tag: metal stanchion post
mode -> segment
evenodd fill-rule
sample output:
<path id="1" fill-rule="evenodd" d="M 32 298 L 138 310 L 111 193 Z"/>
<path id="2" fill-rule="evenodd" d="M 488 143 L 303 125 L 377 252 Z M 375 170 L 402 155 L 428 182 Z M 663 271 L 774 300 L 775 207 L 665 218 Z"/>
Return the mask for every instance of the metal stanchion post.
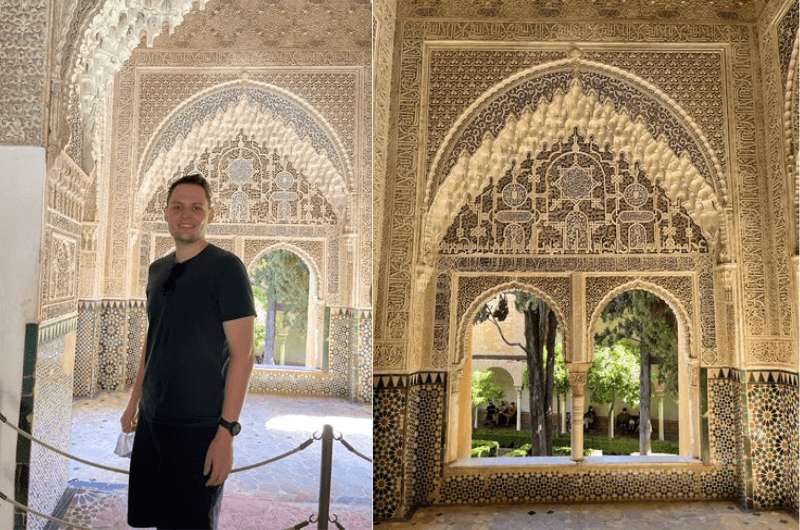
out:
<path id="1" fill-rule="evenodd" d="M 333 430 L 332 425 L 323 425 L 320 482 L 318 518 L 318 530 L 328 530 L 330 503 L 331 484 L 333 437 Z"/>

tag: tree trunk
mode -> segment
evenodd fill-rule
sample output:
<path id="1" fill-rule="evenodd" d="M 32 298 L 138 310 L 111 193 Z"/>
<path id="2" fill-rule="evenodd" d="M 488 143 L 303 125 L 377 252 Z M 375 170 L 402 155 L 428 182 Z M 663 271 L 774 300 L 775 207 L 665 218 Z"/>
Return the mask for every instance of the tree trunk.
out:
<path id="1" fill-rule="evenodd" d="M 546 442 L 547 454 L 548 456 L 552 455 L 552 449 L 554 433 L 554 429 L 552 423 L 553 414 L 552 405 L 554 381 L 555 347 L 556 337 L 557 321 L 554 312 L 544 303 L 540 301 L 540 315 L 547 315 L 547 319 L 541 318 L 540 325 L 542 327 L 542 322 L 546 322 L 546 337 L 547 359 L 546 363 L 545 396 L 545 408 Z"/>
<path id="2" fill-rule="evenodd" d="M 613 440 L 614 436 L 615 423 L 614 410 L 614 400 L 612 400 L 609 406 L 608 419 L 608 438 Z"/>
<path id="3" fill-rule="evenodd" d="M 274 353 L 275 347 L 276 327 L 277 304 L 274 298 L 270 298 L 268 303 L 265 326 L 266 324 L 264 347 L 264 364 L 275 365 Z"/>
<path id="4" fill-rule="evenodd" d="M 544 411 L 544 401 L 542 375 L 542 358 L 541 354 L 543 342 L 540 337 L 539 330 L 539 315 L 537 310 L 526 309 L 525 313 L 525 329 L 528 371 L 529 375 L 529 394 L 531 421 L 532 455 L 537 456 L 546 456 L 546 437 Z"/>
<path id="5" fill-rule="evenodd" d="M 644 456 L 650 454 L 650 442 L 651 436 L 650 413 L 651 372 L 650 357 L 646 348 L 642 347 L 640 351 L 640 404 L 639 427 L 639 435 L 640 455 Z"/>

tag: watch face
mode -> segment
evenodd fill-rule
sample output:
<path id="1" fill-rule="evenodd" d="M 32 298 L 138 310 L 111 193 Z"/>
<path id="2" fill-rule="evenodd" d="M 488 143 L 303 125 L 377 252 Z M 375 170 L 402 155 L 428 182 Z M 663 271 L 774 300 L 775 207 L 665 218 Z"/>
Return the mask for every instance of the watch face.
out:
<path id="1" fill-rule="evenodd" d="M 237 422 L 233 422 L 231 427 L 231 431 L 234 436 L 238 435 L 240 433 L 241 429 L 241 425 Z"/>

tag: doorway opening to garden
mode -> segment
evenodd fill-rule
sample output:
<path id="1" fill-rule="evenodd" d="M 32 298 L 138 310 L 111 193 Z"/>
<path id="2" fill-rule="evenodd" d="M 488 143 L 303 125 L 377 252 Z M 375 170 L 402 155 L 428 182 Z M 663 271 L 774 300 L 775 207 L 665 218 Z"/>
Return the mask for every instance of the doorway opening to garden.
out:
<path id="1" fill-rule="evenodd" d="M 311 268 L 299 254 L 285 248 L 270 249 L 253 263 L 250 274 L 257 316 L 254 328 L 254 350 L 257 364 L 265 367 L 294 368 L 321 368 L 321 360 L 317 346 L 316 297 L 312 296 L 316 289 L 316 280 Z"/>
<path id="2" fill-rule="evenodd" d="M 479 458 L 495 456 L 521 457 L 532 456 L 570 456 L 570 440 L 566 425 L 569 414 L 567 410 L 569 386 L 565 361 L 562 332 L 555 312 L 547 302 L 530 292 L 522 290 L 507 290 L 495 295 L 486 301 L 474 316 L 469 334 L 472 365 L 471 380 L 471 392 L 473 415 L 470 456 Z"/>
<path id="3" fill-rule="evenodd" d="M 588 329 L 590 367 L 586 373 L 585 396 L 574 402 L 568 374 L 570 363 L 558 315 L 544 299 L 530 292 L 514 289 L 497 292 L 475 311 L 465 337 L 464 350 L 470 354 L 464 362 L 464 376 L 469 376 L 469 385 L 461 383 L 464 390 L 470 388 L 469 444 L 461 444 L 460 458 L 575 456 L 571 445 L 577 442 L 587 457 L 620 456 L 665 458 L 670 456 L 700 457 L 699 418 L 699 390 L 691 375 L 697 360 L 690 355 L 688 320 L 682 307 L 667 294 L 639 282 L 608 293 L 592 313 Z M 582 426 L 581 438 L 573 437 L 575 426 Z"/>
<path id="4" fill-rule="evenodd" d="M 678 329 L 676 316 L 661 298 L 645 290 L 635 289 L 621 293 L 606 304 L 594 328 L 594 353 L 587 380 L 586 445 L 607 446 L 606 454 L 639 455 L 679 453 L 679 424 Z M 604 436 L 607 442 L 593 441 Z"/>
<path id="5" fill-rule="evenodd" d="M 664 293 L 636 286 L 610 293 L 598 307 L 590 325 L 593 349 L 592 362 L 587 379 L 587 398 L 585 446 L 588 454 L 597 454 L 596 448 L 605 448 L 601 454 L 644 456 L 680 455 L 698 457 L 700 453 L 699 420 L 699 386 L 691 380 L 696 360 L 691 357 L 686 317 L 681 306 Z"/>

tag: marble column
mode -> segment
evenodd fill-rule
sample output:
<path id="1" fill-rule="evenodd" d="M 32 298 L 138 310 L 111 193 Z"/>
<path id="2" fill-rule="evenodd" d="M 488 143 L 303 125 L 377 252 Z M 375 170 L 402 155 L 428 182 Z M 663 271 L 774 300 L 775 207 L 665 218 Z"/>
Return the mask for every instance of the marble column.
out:
<path id="1" fill-rule="evenodd" d="M 585 362 L 579 362 L 577 363 L 571 363 L 568 367 L 568 377 L 572 394 L 572 414 L 571 423 L 572 427 L 571 442 L 571 459 L 577 462 L 581 462 L 584 458 L 583 443 L 583 419 L 585 399 L 585 389 L 587 380 L 588 370 L 592 363 Z"/>
<path id="2" fill-rule="evenodd" d="M 516 418 L 516 430 L 519 431 L 521 430 L 521 416 L 522 410 L 521 406 L 522 392 L 522 386 L 515 386 L 516 392 L 517 411 Z"/>

